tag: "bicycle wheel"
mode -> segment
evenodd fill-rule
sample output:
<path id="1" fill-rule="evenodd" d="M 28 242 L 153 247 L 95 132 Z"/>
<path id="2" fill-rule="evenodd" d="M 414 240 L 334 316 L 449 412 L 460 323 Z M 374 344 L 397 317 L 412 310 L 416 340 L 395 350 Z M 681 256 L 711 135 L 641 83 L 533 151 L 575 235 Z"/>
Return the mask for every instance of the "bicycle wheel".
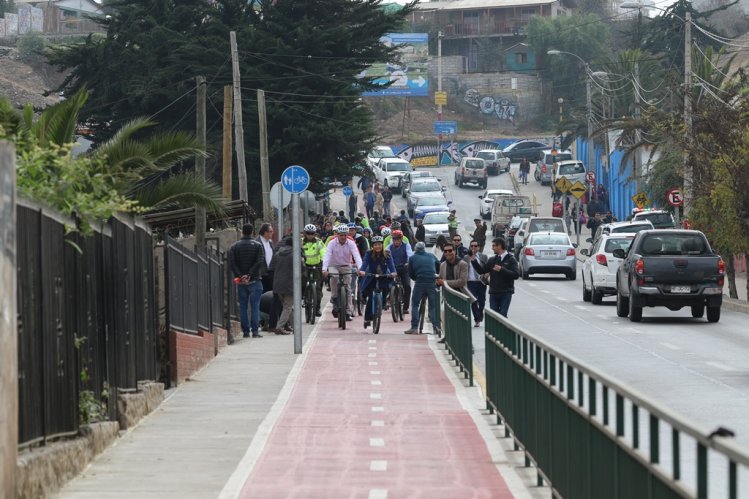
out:
<path id="1" fill-rule="evenodd" d="M 351 287 L 355 287 L 356 292 L 354 296 L 354 300 L 356 311 L 358 316 L 362 316 L 364 311 L 365 303 L 361 295 L 361 290 L 359 284 L 359 280 L 360 279 L 356 278 L 356 283 Z"/>
<path id="2" fill-rule="evenodd" d="M 373 333 L 378 335 L 381 323 L 382 305 L 382 296 L 381 292 L 375 291 L 372 301 L 372 305 L 373 309 L 372 313 L 372 317 Z"/>
<path id="3" fill-rule="evenodd" d="M 390 302 L 391 314 L 394 322 L 397 322 L 403 318 L 400 316 L 399 311 L 401 311 L 401 292 L 400 287 L 397 285 L 392 288 L 390 295 Z"/>
<path id="4" fill-rule="evenodd" d="M 338 289 L 337 304 L 336 304 L 338 312 L 338 325 L 340 329 L 346 329 L 346 290 L 344 286 L 339 286 Z"/>
<path id="5" fill-rule="evenodd" d="M 316 317 L 316 312 L 317 292 L 316 287 L 314 283 L 308 283 L 305 293 L 304 301 L 305 309 L 306 322 L 309 324 L 314 324 Z"/>
<path id="6" fill-rule="evenodd" d="M 427 313 L 427 297 L 426 295 L 421 299 L 419 311 L 420 315 L 419 324 L 419 333 L 422 334 Z"/>

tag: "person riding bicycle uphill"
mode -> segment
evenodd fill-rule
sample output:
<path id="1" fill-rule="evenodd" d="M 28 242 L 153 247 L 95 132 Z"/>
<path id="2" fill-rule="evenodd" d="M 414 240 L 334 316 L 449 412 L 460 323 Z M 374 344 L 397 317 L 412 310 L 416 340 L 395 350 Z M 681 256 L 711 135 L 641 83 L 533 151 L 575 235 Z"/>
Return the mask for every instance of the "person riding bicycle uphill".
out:
<path id="1" fill-rule="evenodd" d="M 391 277 L 397 276 L 396 269 L 392 258 L 388 252 L 384 249 L 382 236 L 374 236 L 372 239 L 372 249 L 366 253 L 359 273 L 363 278 L 361 283 L 362 297 L 366 298 L 366 306 L 364 316 L 364 329 L 370 325 L 372 318 L 371 302 L 377 281 L 378 279 L 380 288 L 383 292 L 383 305 L 387 300 L 389 291 L 392 281 L 384 277 L 388 275 Z M 382 275 L 383 277 L 376 277 L 368 274 Z"/>
<path id="2" fill-rule="evenodd" d="M 395 232 L 398 232 L 403 239 L 405 243 L 410 245 L 410 242 L 401 229 L 401 224 L 396 222 L 395 222 L 391 228 L 390 227 L 390 232 L 387 236 L 383 234 L 384 239 L 383 244 L 386 249 L 389 247 L 393 240 Z"/>
<path id="3" fill-rule="evenodd" d="M 345 225 L 339 225 L 336 230 L 337 238 L 330 243 L 326 248 L 322 264 L 322 271 L 324 279 L 331 275 L 331 303 L 335 304 L 337 301 L 337 281 L 340 275 L 347 287 L 351 290 L 351 268 L 352 262 L 355 263 L 357 270 L 362 264 L 362 260 L 357 247 L 354 241 L 348 238 L 348 227 Z M 353 320 L 353 306 L 351 293 L 349 292 L 346 299 L 347 320 Z M 337 270 L 332 273 L 329 272 L 330 266 Z M 333 315 L 338 316 L 334 306 Z"/>
<path id="4" fill-rule="evenodd" d="M 322 241 L 317 236 L 317 227 L 313 224 L 309 224 L 304 227 L 304 234 L 302 240 L 302 248 L 305 261 L 305 281 L 306 283 L 307 273 L 311 272 L 314 276 L 317 290 L 317 300 L 315 313 L 317 317 L 321 317 L 321 305 L 323 282 L 321 267 L 326 248 Z"/>
<path id="5" fill-rule="evenodd" d="M 392 243 L 385 248 L 393 259 L 397 273 L 401 280 L 404 292 L 403 301 L 403 313 L 408 315 L 409 311 L 411 288 L 411 281 L 408 275 L 407 264 L 409 259 L 413 254 L 411 246 L 405 241 L 405 237 L 399 229 L 392 232 Z"/>

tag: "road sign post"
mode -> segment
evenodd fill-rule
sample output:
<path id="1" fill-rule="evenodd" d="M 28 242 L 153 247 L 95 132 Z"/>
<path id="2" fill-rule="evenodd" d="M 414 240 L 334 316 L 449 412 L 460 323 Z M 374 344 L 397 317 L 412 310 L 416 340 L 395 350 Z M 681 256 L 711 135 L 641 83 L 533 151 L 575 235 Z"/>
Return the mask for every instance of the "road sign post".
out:
<path id="1" fill-rule="evenodd" d="M 294 165 L 285 169 L 281 177 L 281 182 L 285 190 L 291 193 L 293 253 L 293 304 L 294 354 L 302 354 L 302 327 L 301 312 L 302 290 L 299 284 L 302 280 L 301 262 L 301 250 L 300 204 L 299 195 L 309 187 L 310 179 L 309 173 L 302 166 Z"/>
<path id="2" fill-rule="evenodd" d="M 679 207 L 684 204 L 684 200 L 680 188 L 671 188 L 667 193 L 667 200 L 668 204 L 674 207 L 674 211 L 676 227 L 680 224 L 679 218 Z"/>

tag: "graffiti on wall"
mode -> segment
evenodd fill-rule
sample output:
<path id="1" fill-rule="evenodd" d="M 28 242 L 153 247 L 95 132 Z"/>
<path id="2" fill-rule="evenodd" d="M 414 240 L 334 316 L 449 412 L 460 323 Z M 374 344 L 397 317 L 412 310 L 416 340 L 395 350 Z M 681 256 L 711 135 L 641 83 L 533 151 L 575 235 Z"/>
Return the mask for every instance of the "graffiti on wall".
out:
<path id="1" fill-rule="evenodd" d="M 440 144 L 423 144 L 417 145 L 401 144 L 392 146 L 393 151 L 401 158 L 410 162 L 413 167 L 418 167 L 455 164 L 459 163 L 462 157 L 473 157 L 478 151 L 486 149 L 502 149 L 514 141 L 510 139 L 493 139 L 495 140 L 477 141 L 459 141 L 447 142 Z"/>
<path id="2" fill-rule="evenodd" d="M 494 116 L 501 121 L 506 121 L 513 125 L 516 124 L 518 109 L 518 104 L 509 98 L 500 96 L 500 97 L 486 95 L 482 96 L 476 89 L 471 88 L 466 90 L 464 97 L 464 101 L 468 104 L 478 109 L 481 114 Z"/>

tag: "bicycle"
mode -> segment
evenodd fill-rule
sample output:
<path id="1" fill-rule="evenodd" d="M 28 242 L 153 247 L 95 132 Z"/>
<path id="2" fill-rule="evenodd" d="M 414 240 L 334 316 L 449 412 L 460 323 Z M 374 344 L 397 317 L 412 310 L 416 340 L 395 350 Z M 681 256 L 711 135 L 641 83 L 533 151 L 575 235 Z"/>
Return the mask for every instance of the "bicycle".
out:
<path id="1" fill-rule="evenodd" d="M 336 272 L 329 274 L 331 277 L 335 277 L 337 282 L 337 291 L 336 302 L 334 305 L 334 310 L 336 313 L 338 321 L 338 328 L 346 330 L 346 320 L 348 311 L 347 308 L 347 299 L 349 292 L 349 286 L 345 281 L 343 274 L 337 266 L 336 268 Z M 348 267 L 345 272 L 348 273 Z"/>
<path id="2" fill-rule="evenodd" d="M 315 276 L 315 269 L 318 267 L 307 267 L 307 279 L 303 293 L 303 299 L 306 323 L 314 325 L 316 317 L 318 296 L 317 295 L 317 282 Z"/>
<path id="3" fill-rule="evenodd" d="M 374 288 L 371 302 L 372 312 L 371 318 L 372 322 L 373 334 L 378 334 L 380 329 L 383 306 L 383 289 L 381 286 L 381 278 L 393 279 L 392 276 L 385 274 L 377 274 L 367 273 L 366 275 L 371 276 L 375 278 L 375 288 Z"/>
<path id="4" fill-rule="evenodd" d="M 360 289 L 361 280 L 358 275 L 355 269 L 352 269 L 352 301 L 354 305 L 356 312 L 358 316 L 362 316 L 363 312 L 364 302 L 361 296 L 361 287 Z"/>
<path id="5" fill-rule="evenodd" d="M 392 317 L 394 322 L 404 321 L 404 305 L 403 301 L 405 292 L 400 276 L 396 276 L 394 283 L 390 293 L 390 305 Z"/>

